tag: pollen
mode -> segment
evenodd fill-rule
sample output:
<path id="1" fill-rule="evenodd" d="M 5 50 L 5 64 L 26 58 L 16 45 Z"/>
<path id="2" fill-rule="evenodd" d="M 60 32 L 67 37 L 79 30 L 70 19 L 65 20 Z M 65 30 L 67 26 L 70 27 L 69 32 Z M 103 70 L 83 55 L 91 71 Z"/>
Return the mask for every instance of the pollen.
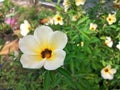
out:
<path id="1" fill-rule="evenodd" d="M 44 49 L 41 53 L 42 58 L 50 58 L 52 53 L 52 51 L 48 49 Z"/>

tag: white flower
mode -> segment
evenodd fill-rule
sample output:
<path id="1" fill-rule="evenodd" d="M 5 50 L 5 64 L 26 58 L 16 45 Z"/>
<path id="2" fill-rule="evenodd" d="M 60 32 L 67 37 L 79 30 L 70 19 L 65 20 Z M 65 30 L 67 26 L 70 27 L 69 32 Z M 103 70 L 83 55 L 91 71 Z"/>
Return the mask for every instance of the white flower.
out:
<path id="1" fill-rule="evenodd" d="M 117 21 L 116 18 L 116 13 L 112 14 L 109 14 L 107 18 L 106 19 L 109 25 L 110 25 L 116 22 Z"/>
<path id="2" fill-rule="evenodd" d="M 29 32 L 31 27 L 28 21 L 26 20 L 23 21 L 25 22 L 20 25 L 20 29 L 21 31 L 20 32 L 22 36 L 26 36 Z"/>
<path id="3" fill-rule="evenodd" d="M 85 4 L 86 0 L 75 0 L 75 2 L 76 6 L 83 5 Z"/>
<path id="4" fill-rule="evenodd" d="M 113 43 L 113 40 L 112 42 L 111 37 L 106 37 L 105 43 L 108 47 L 112 47 Z"/>
<path id="5" fill-rule="evenodd" d="M 54 17 L 53 20 L 54 18 L 54 23 L 55 25 L 60 24 L 58 25 L 63 25 L 63 19 L 59 14 L 58 12 Z"/>
<path id="6" fill-rule="evenodd" d="M 40 26 L 34 31 L 34 35 L 28 35 L 24 37 L 23 36 L 23 40 L 22 38 L 19 43 L 19 47 L 23 53 L 23 55 L 21 57 L 20 62 L 21 62 L 23 67 L 25 68 L 38 69 L 42 67 L 43 65 L 45 69 L 50 70 L 54 70 L 58 68 L 63 65 L 66 54 L 66 52 L 62 49 L 66 46 L 67 42 L 67 38 L 66 34 L 63 34 L 65 33 L 58 31 L 54 31 L 53 33 L 53 31 L 50 27 L 46 26 Z"/>
<path id="7" fill-rule="evenodd" d="M 120 41 L 116 46 L 120 51 Z"/>
<path id="8" fill-rule="evenodd" d="M 48 21 L 44 24 L 47 25 L 53 25 L 54 23 L 54 19 L 52 17 L 48 17 L 47 19 Z"/>
<path id="9" fill-rule="evenodd" d="M 70 8 L 70 4 L 69 0 L 64 0 L 63 4 L 65 12 L 68 12 L 66 11 Z"/>
<path id="10" fill-rule="evenodd" d="M 90 28 L 89 29 L 93 31 L 95 31 L 97 28 L 97 24 L 91 23 L 90 24 Z"/>
<path id="11" fill-rule="evenodd" d="M 3 2 L 5 0 L 0 0 L 0 2 Z"/>
<path id="12" fill-rule="evenodd" d="M 79 13 L 77 14 L 72 17 L 72 21 L 76 21 L 80 18 L 81 14 Z"/>
<path id="13" fill-rule="evenodd" d="M 107 66 L 101 70 L 101 76 L 105 79 L 112 80 L 114 76 L 115 72 L 116 74 L 116 69 L 111 69 L 111 66 L 109 65 Z"/>

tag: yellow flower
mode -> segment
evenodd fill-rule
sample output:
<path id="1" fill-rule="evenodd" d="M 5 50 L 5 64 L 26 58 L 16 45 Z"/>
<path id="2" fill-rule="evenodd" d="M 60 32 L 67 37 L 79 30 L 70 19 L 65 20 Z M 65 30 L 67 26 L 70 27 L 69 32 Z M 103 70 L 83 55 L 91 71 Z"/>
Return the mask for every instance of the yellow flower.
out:
<path id="1" fill-rule="evenodd" d="M 75 2 L 76 6 L 83 5 L 85 4 L 86 0 L 75 0 Z"/>
<path id="2" fill-rule="evenodd" d="M 116 46 L 120 51 L 120 41 Z"/>
<path id="3" fill-rule="evenodd" d="M 69 0 L 64 0 L 63 4 L 65 12 L 70 8 L 70 4 Z"/>
<path id="4" fill-rule="evenodd" d="M 57 25 L 58 24 L 63 25 L 63 19 L 59 14 L 58 12 L 54 17 L 53 20 L 54 18 L 54 24 Z"/>
<path id="5" fill-rule="evenodd" d="M 109 14 L 107 18 L 106 19 L 109 25 L 110 25 L 116 22 L 116 14 Z"/>
<path id="6" fill-rule="evenodd" d="M 22 38 L 19 42 L 19 46 L 20 50 L 24 53 L 23 54 L 21 57 L 20 62 L 21 62 L 23 67 L 25 68 L 38 69 L 42 67 L 42 65 L 45 69 L 50 70 L 54 70 L 58 68 L 63 65 L 66 54 L 66 52 L 62 49 L 66 46 L 67 42 L 67 38 L 66 34 L 62 33 L 64 32 L 58 31 L 53 31 L 50 27 L 46 26 L 40 26 L 34 31 L 34 35 L 28 35 Z"/>
<path id="7" fill-rule="evenodd" d="M 114 76 L 115 72 L 116 74 L 116 69 L 111 69 L 111 66 L 109 65 L 107 66 L 101 70 L 101 76 L 105 79 L 112 80 Z"/>
<path id="8" fill-rule="evenodd" d="M 113 40 L 112 42 L 111 37 L 106 37 L 105 43 L 108 47 L 112 47 L 113 43 Z"/>
<path id="9" fill-rule="evenodd" d="M 97 24 L 91 23 L 90 24 L 90 28 L 89 29 L 93 31 L 95 31 L 97 27 Z"/>
<path id="10" fill-rule="evenodd" d="M 20 32 L 22 36 L 26 36 L 29 32 L 31 27 L 28 21 L 26 20 L 23 21 L 25 22 L 20 25 L 20 29 L 21 31 Z"/>

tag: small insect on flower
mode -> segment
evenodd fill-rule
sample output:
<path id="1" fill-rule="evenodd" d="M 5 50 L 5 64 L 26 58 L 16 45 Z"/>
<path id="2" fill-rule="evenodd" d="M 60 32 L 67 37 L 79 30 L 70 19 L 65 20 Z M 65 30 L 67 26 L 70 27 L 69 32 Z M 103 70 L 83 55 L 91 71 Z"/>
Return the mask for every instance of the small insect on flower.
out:
<path id="1" fill-rule="evenodd" d="M 109 14 L 107 18 L 106 19 L 109 25 L 110 25 L 116 22 L 117 21 L 116 18 L 116 13 L 112 14 Z"/>
<path id="2" fill-rule="evenodd" d="M 112 80 L 114 77 L 115 72 L 116 74 L 116 69 L 112 69 L 110 65 L 107 66 L 101 70 L 101 76 L 105 79 Z"/>
<path id="3" fill-rule="evenodd" d="M 54 23 L 55 25 L 60 24 L 58 25 L 63 25 L 63 19 L 58 12 L 54 17 L 54 19 L 53 17 Z"/>
<path id="4" fill-rule="evenodd" d="M 76 6 L 83 5 L 85 4 L 86 0 L 75 0 L 75 2 Z"/>
<path id="5" fill-rule="evenodd" d="M 28 21 L 26 20 L 23 21 L 25 22 L 20 25 L 20 29 L 21 31 L 20 32 L 22 36 L 26 36 L 30 31 L 31 26 L 30 25 Z"/>
<path id="6" fill-rule="evenodd" d="M 69 0 L 64 0 L 63 5 L 64 7 L 64 11 L 67 12 L 67 11 L 70 7 L 70 3 Z"/>
<path id="7" fill-rule="evenodd" d="M 97 28 L 97 24 L 91 23 L 90 22 L 90 26 L 89 29 L 93 31 L 95 31 Z"/>
<path id="8" fill-rule="evenodd" d="M 66 45 L 68 40 L 67 39 L 67 35 L 64 33 L 60 31 L 53 31 L 50 27 L 46 26 L 39 26 L 39 27 L 35 29 L 34 34 L 35 35 L 28 35 L 22 38 L 19 42 L 19 46 L 20 50 L 24 53 L 23 54 L 21 57 L 20 62 L 21 62 L 23 67 L 25 68 L 38 69 L 42 67 L 43 65 L 45 69 L 50 70 L 54 70 L 58 68 L 63 65 L 66 54 L 66 53 L 63 49 Z"/>
<path id="9" fill-rule="evenodd" d="M 116 46 L 116 49 L 117 47 L 120 51 L 120 41 Z"/>
<path id="10" fill-rule="evenodd" d="M 108 47 L 112 47 L 113 43 L 113 42 L 111 38 L 112 37 L 106 37 L 105 43 Z"/>

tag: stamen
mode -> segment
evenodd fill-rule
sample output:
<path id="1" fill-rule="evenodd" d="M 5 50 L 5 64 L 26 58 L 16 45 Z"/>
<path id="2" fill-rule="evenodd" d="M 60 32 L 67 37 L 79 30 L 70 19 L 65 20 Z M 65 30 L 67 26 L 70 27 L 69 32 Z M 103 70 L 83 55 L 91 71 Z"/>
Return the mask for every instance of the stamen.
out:
<path id="1" fill-rule="evenodd" d="M 45 50 L 41 52 L 42 59 L 43 58 L 50 58 L 51 56 L 52 51 L 48 49 L 45 49 Z"/>

